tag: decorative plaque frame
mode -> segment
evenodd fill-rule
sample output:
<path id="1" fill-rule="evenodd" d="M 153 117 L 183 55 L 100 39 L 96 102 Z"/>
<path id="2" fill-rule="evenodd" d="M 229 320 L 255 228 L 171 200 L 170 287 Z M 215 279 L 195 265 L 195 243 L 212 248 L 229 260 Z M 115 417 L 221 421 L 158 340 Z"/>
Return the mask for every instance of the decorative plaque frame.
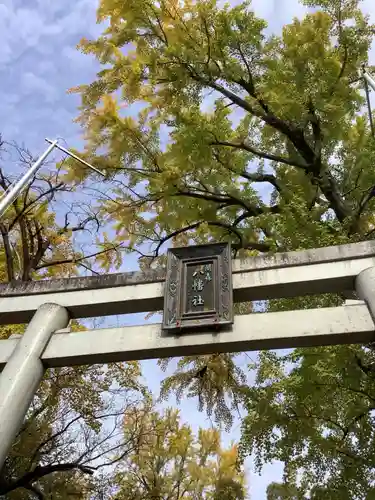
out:
<path id="1" fill-rule="evenodd" d="M 170 331 L 180 331 L 186 329 L 191 329 L 214 327 L 218 330 L 221 326 L 232 324 L 234 320 L 233 309 L 232 268 L 231 250 L 230 243 L 214 243 L 205 245 L 174 248 L 169 249 L 167 255 L 167 272 L 165 286 L 163 324 L 163 330 Z"/>

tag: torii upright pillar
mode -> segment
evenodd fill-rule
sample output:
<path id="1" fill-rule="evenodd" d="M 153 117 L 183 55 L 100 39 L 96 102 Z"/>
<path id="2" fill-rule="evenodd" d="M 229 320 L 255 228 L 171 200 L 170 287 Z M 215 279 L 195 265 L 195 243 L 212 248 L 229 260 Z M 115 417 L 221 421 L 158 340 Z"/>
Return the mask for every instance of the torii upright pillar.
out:
<path id="1" fill-rule="evenodd" d="M 45 372 L 41 356 L 52 335 L 55 331 L 67 327 L 69 320 L 69 315 L 65 308 L 56 304 L 48 303 L 39 307 L 24 334 L 19 340 L 15 349 L 5 367 L 0 378 L 0 471 L 13 442 L 18 433 L 28 409 Z"/>
<path id="2" fill-rule="evenodd" d="M 375 323 L 375 267 L 370 267 L 360 272 L 356 279 L 355 284 L 355 288 L 359 299 L 365 301 L 372 318 Z"/>

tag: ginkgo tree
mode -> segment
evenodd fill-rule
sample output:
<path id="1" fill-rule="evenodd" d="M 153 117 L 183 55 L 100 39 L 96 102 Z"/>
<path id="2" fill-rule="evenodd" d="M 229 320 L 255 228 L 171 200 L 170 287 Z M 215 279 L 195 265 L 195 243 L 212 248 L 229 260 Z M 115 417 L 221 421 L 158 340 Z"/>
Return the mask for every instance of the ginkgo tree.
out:
<path id="1" fill-rule="evenodd" d="M 114 225 L 119 240 L 140 253 L 150 243 L 149 254 L 157 257 L 167 245 L 229 240 L 238 256 L 315 247 L 374 238 L 375 142 L 371 135 L 359 73 L 368 60 L 374 29 L 357 0 L 303 0 L 310 10 L 304 17 L 284 26 L 280 35 L 265 33 L 266 22 L 255 15 L 249 1 L 233 6 L 210 0 L 128 0 L 101 0 L 97 19 L 106 23 L 97 40 L 82 40 L 80 50 L 96 57 L 103 66 L 93 83 L 75 88 L 82 98 L 79 119 L 86 133 L 86 151 L 117 184 L 100 203 L 102 216 Z M 286 462 L 285 480 L 294 487 L 298 478 L 300 493 L 317 498 L 370 498 L 373 493 L 373 398 L 372 385 L 373 350 L 363 347 L 342 347 L 295 351 L 286 357 L 266 353 L 249 369 L 255 371 L 255 384 L 249 388 L 225 357 L 183 358 L 174 377 L 164 383 L 164 395 L 171 391 L 196 397 L 212 412 L 215 405 L 224 406 L 225 419 L 229 414 L 224 397 L 238 393 L 248 413 L 243 425 L 242 454 L 254 452 L 259 466 L 275 458 Z M 277 301 L 267 306 L 269 310 L 338 304 L 341 298 L 326 296 L 307 300 Z M 206 366 L 202 380 L 196 378 Z M 72 166 L 70 176 L 79 175 Z"/>
<path id="2" fill-rule="evenodd" d="M 182 499 L 197 500 L 203 499 L 240 500 L 245 498 L 244 475 L 237 470 L 237 447 L 233 445 L 227 449 L 221 447 L 220 434 L 216 429 L 200 429 L 196 437 L 188 424 L 182 422 L 178 411 L 168 408 L 161 413 L 155 411 L 145 414 L 143 419 L 134 419 L 130 412 L 124 420 L 124 434 L 130 438 L 136 434 L 140 436 L 132 452 L 118 465 L 114 481 L 114 485 L 117 491 L 110 497 L 116 500 L 128 499 L 141 500 L 165 499 L 172 500 Z M 133 431 L 139 426 L 138 433 Z"/>
<path id="3" fill-rule="evenodd" d="M 102 0 L 98 12 L 99 20 L 109 20 L 109 26 L 98 40 L 81 42 L 81 49 L 96 56 L 105 67 L 92 84 L 77 87 L 82 96 L 80 120 L 86 130 L 88 155 L 106 148 L 105 154 L 96 156 L 95 161 L 122 181 L 102 208 L 116 222 L 119 238 L 126 239 L 133 245 L 151 241 L 157 254 L 162 243 L 183 232 L 196 241 L 228 237 L 236 248 L 259 251 L 306 246 L 317 238 L 321 244 L 365 235 L 368 231 L 374 174 L 364 166 L 371 164 L 374 152 L 366 118 L 358 112 L 363 102 L 358 81 L 358 69 L 366 63 L 373 29 L 354 1 L 308 2 L 321 9 L 285 27 L 281 37 L 265 37 L 265 22 L 255 16 L 248 3 L 220 8 L 214 0 L 177 2 L 173 0 L 128 2 L 124 5 L 107 0 Z M 134 103 L 144 104 L 136 118 L 125 116 L 122 111 Z M 259 194 L 259 185 L 273 192 L 269 204 Z M 215 98 L 208 112 L 201 109 L 207 93 Z M 168 128 L 170 141 L 164 152 L 160 140 Z"/>

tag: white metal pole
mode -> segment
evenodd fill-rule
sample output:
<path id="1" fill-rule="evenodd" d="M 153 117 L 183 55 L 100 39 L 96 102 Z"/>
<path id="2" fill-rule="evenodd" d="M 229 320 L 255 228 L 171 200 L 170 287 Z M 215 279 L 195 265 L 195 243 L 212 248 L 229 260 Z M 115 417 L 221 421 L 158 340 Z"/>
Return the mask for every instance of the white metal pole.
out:
<path id="1" fill-rule="evenodd" d="M 375 92 L 375 80 L 365 71 L 363 71 L 362 75 L 366 81 Z"/>
<path id="2" fill-rule="evenodd" d="M 15 349 L 5 367 L 0 377 L 0 471 L 15 439 L 35 393 L 42 379 L 45 369 L 41 360 L 41 356 L 46 347 L 53 332 L 66 327 L 69 321 L 69 314 L 65 308 L 56 304 L 48 303 L 40 306 L 23 335 L 19 340 Z"/>
<path id="3" fill-rule="evenodd" d="M 68 155 L 72 157 L 95 172 L 99 174 L 105 178 L 105 174 L 104 174 L 99 170 L 90 164 L 67 149 L 56 143 L 55 146 L 60 150 Z M 51 144 L 54 144 L 52 143 L 54 142 L 47 138 L 45 140 Z"/>
<path id="4" fill-rule="evenodd" d="M 9 188 L 9 192 L 4 195 L 0 200 L 0 218 L 1 218 L 13 202 L 27 185 L 41 166 L 43 162 L 52 151 L 56 147 L 63 152 L 72 157 L 90 169 L 104 177 L 105 177 L 105 174 L 67 149 L 59 145 L 57 140 L 53 141 L 47 138 L 45 139 L 50 145 L 47 149 L 24 175 L 19 181 Z"/>
<path id="5" fill-rule="evenodd" d="M 47 149 L 36 161 L 28 171 L 21 178 L 9 191 L 0 201 L 0 217 L 2 217 L 11 204 L 18 196 L 23 189 L 29 182 L 41 166 L 43 162 L 52 151 L 56 145 L 58 141 L 53 141 Z"/>

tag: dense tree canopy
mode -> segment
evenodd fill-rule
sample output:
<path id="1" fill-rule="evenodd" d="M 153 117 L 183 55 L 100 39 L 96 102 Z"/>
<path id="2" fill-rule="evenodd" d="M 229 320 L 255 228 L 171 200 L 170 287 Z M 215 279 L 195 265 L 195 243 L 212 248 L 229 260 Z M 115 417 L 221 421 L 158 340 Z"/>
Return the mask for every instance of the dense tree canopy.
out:
<path id="1" fill-rule="evenodd" d="M 118 237 L 132 245 L 152 241 L 156 254 L 162 242 L 183 232 L 186 239 L 202 240 L 230 238 L 235 248 L 262 251 L 305 247 L 316 241 L 320 245 L 366 236 L 368 229 L 367 219 L 371 216 L 373 173 L 367 166 L 372 164 L 374 149 L 366 119 L 360 112 L 362 101 L 357 72 L 366 60 L 373 30 L 354 1 L 308 2 L 319 10 L 284 27 L 281 37 L 264 35 L 265 22 L 256 17 L 247 3 L 219 8 L 214 0 L 197 2 L 166 0 L 155 2 L 148 0 L 122 3 L 102 0 L 98 19 L 109 21 L 109 26 L 98 40 L 81 42 L 82 51 L 96 55 L 105 67 L 94 83 L 77 88 L 83 96 L 80 120 L 86 129 L 88 154 L 106 150 L 100 158 L 102 165 L 122 183 L 102 207 L 117 222 Z M 125 112 L 134 102 L 144 106 L 135 119 Z M 170 141 L 166 147 L 163 142 L 168 129 Z M 271 191 L 269 203 L 265 191 Z"/>
<path id="2" fill-rule="evenodd" d="M 299 496 L 297 487 L 294 485 L 289 485 L 277 483 L 269 483 L 267 490 L 267 500 L 299 500 L 303 497 Z"/>
<path id="3" fill-rule="evenodd" d="M 138 440 L 133 453 L 129 454 L 126 459 L 119 464 L 115 481 L 119 489 L 113 497 L 118 500 L 125 499 L 143 500 L 164 499 L 172 500 L 187 499 L 191 500 L 210 499 L 215 500 L 220 495 L 221 500 L 240 500 L 244 498 L 243 483 L 243 476 L 237 472 L 237 450 L 235 446 L 225 450 L 220 447 L 220 433 L 216 429 L 199 430 L 197 437 L 193 435 L 190 426 L 181 422 L 177 411 L 168 408 L 161 414 L 154 412 L 147 414 L 143 420 L 134 421 L 131 415 L 124 420 L 125 435 L 134 436 L 134 426 L 139 426 L 139 435 L 145 437 Z"/>
<path id="4" fill-rule="evenodd" d="M 101 0 L 97 18 L 108 25 L 97 40 L 82 40 L 80 50 L 97 57 L 104 67 L 93 83 L 76 88 L 83 98 L 79 120 L 86 132 L 86 154 L 104 168 L 115 185 L 99 203 L 101 216 L 114 225 L 119 240 L 142 255 L 158 256 L 164 243 L 181 244 L 229 239 L 239 256 L 344 243 L 373 238 L 375 142 L 370 132 L 359 73 L 363 64 L 368 64 L 368 54 L 374 31 L 357 0 L 304 0 L 310 13 L 284 27 L 280 35 L 266 34 L 266 23 L 254 14 L 248 1 L 234 7 L 211 0 L 143 0 L 131 1 Z M 174 376 L 164 382 L 163 394 L 199 396 L 200 406 L 216 413 L 218 420 L 232 421 L 228 397 L 237 405 L 237 397 L 245 407 L 241 452 L 245 455 L 254 451 L 259 467 L 270 459 L 284 460 L 286 487 L 274 485 L 273 496 L 291 496 L 309 494 L 314 498 L 366 498 L 374 494 L 373 357 L 372 348 L 347 346 L 295 351 L 287 355 L 264 353 L 248 369 L 255 374 L 255 384 L 247 388 L 241 373 L 235 369 L 235 356 L 183 358 Z M 269 310 L 333 305 L 341 302 L 339 297 L 300 299 L 268 303 Z M 203 367 L 207 367 L 201 380 L 194 375 Z M 79 173 L 73 167 L 69 175 L 73 178 Z"/>

